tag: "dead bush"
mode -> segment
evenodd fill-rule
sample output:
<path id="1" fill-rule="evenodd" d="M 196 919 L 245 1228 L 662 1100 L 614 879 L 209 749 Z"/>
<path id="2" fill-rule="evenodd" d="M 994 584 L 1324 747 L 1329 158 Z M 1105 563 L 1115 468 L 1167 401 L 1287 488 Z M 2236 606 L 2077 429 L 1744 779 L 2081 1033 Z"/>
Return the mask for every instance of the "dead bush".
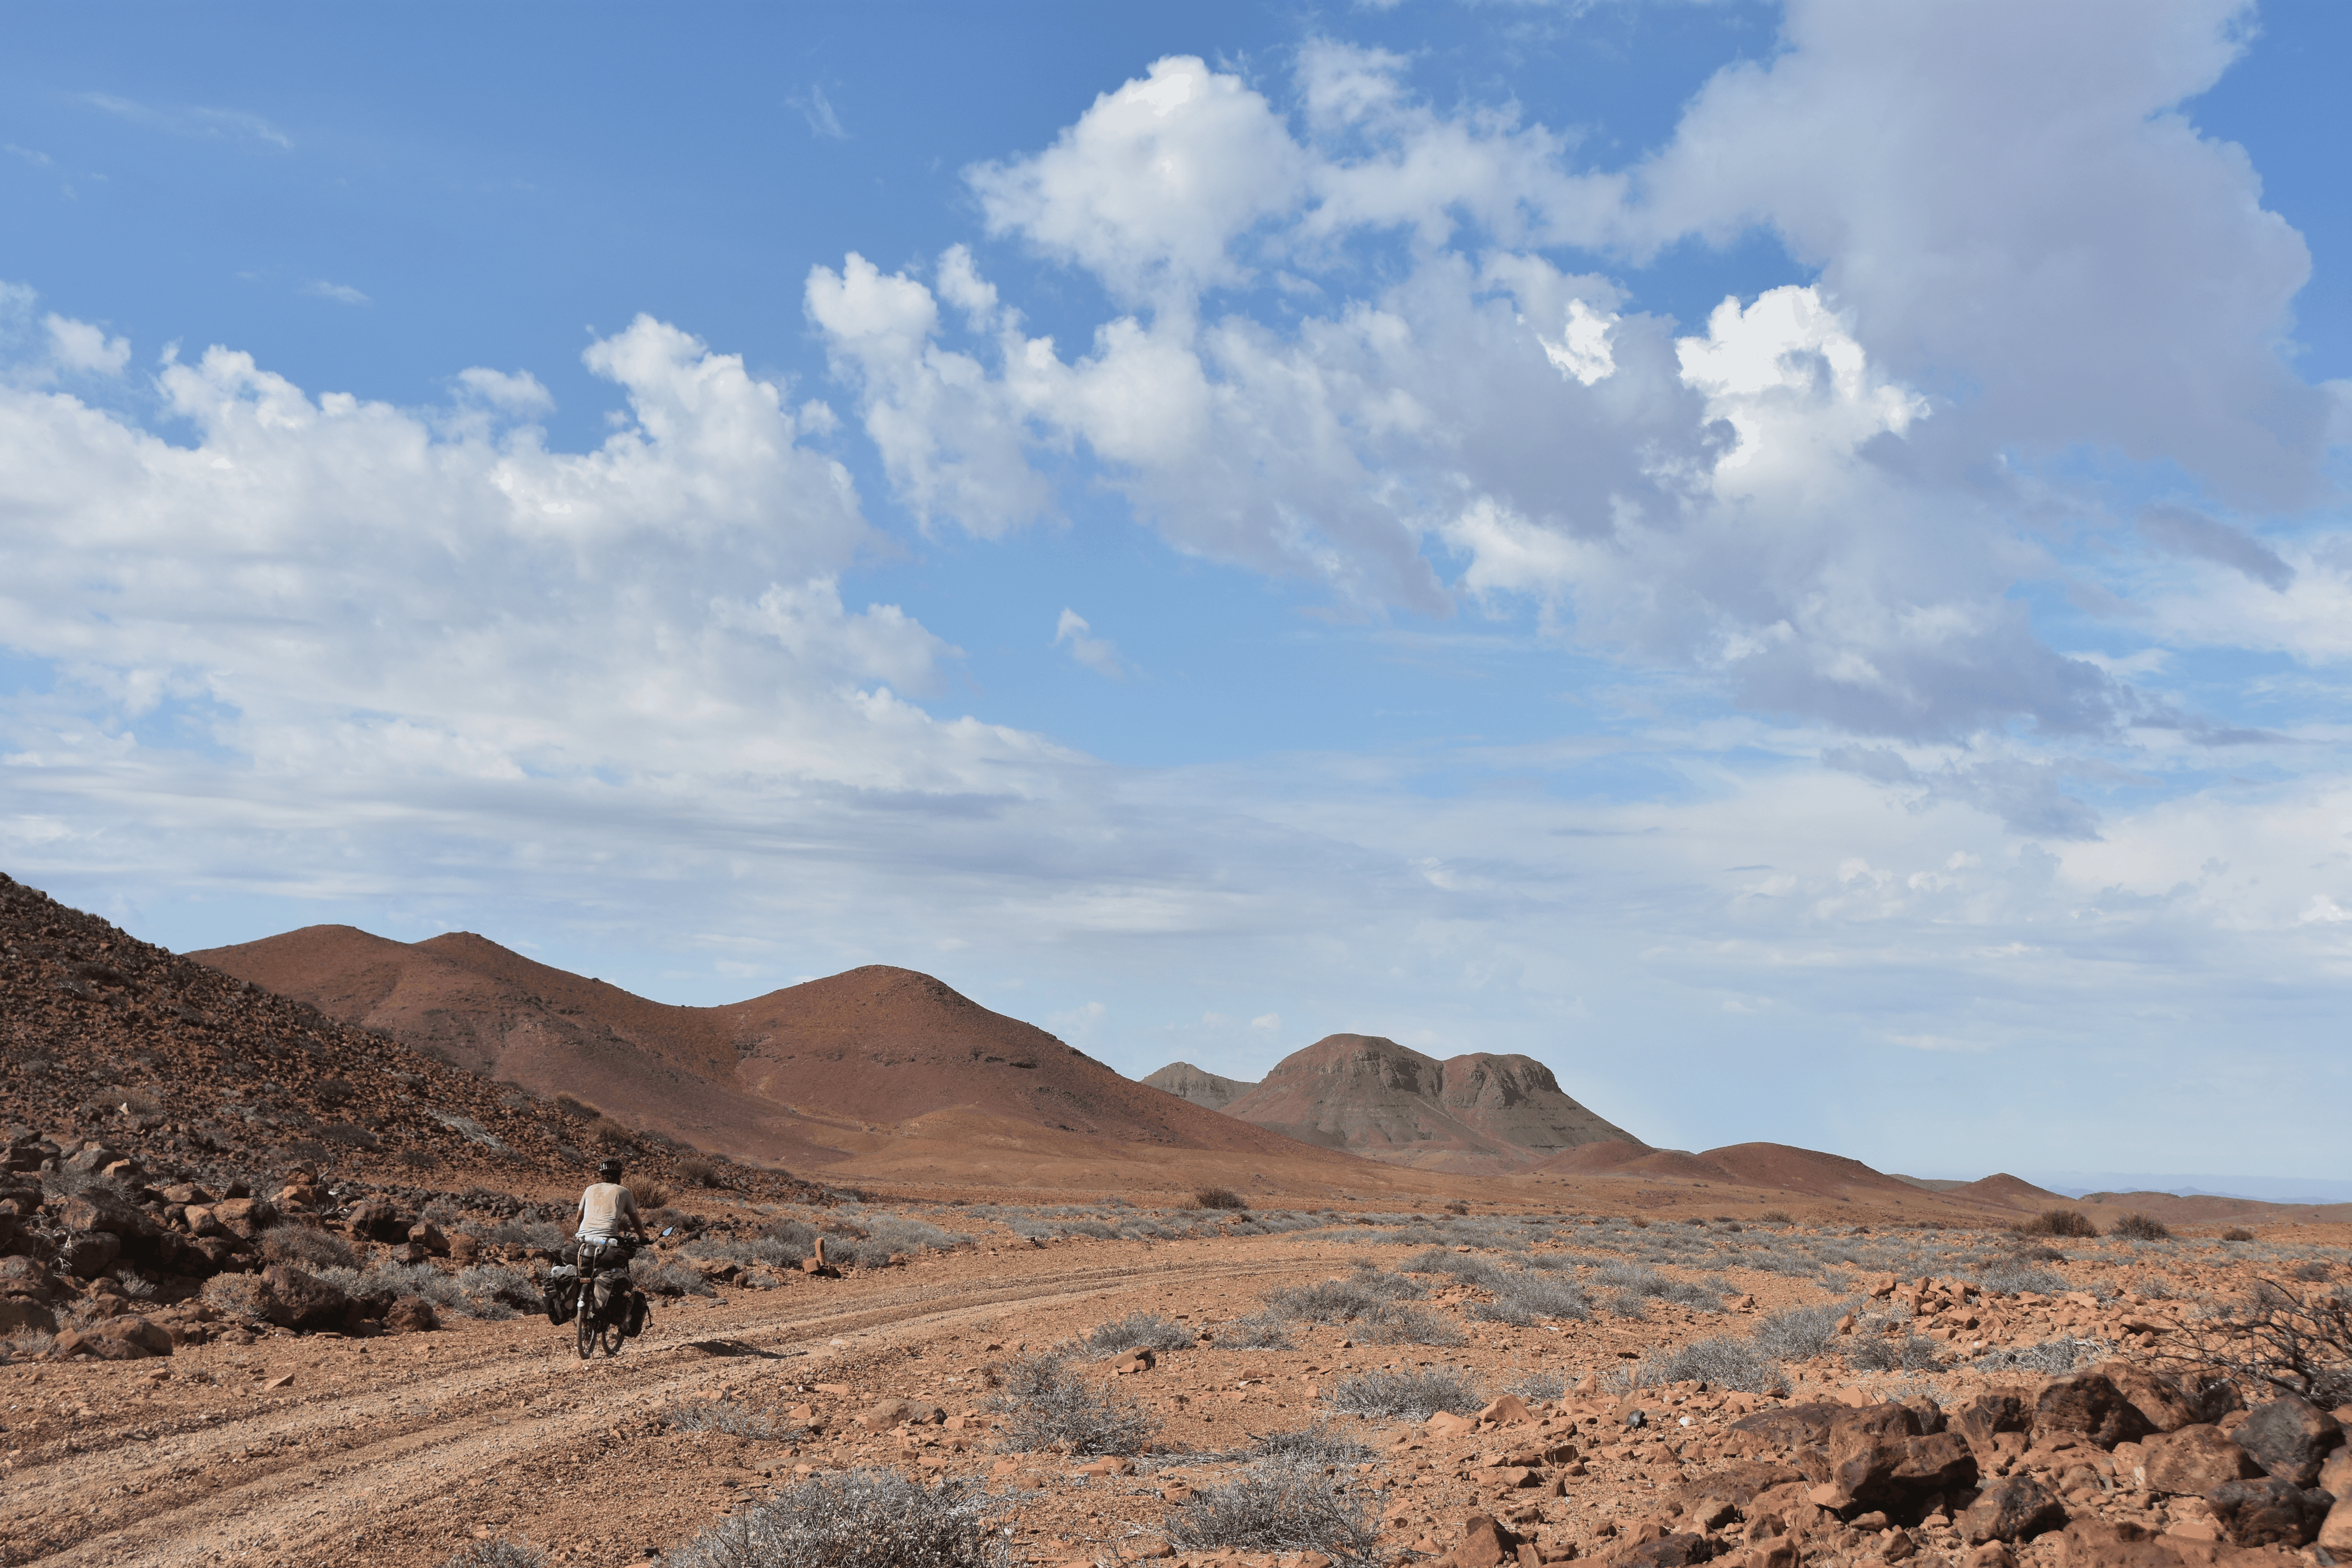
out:
<path id="1" fill-rule="evenodd" d="M 2013 1227 L 2020 1235 L 2074 1238 L 2094 1238 L 2099 1234 L 2096 1225 L 2078 1210 L 2052 1208 Z"/>
<path id="2" fill-rule="evenodd" d="M 1160 1352 L 1192 1348 L 1198 1340 L 1193 1332 L 1162 1314 L 1138 1312 L 1118 1321 L 1098 1325 L 1086 1339 L 1090 1349 L 1104 1354 L 1143 1347 Z"/>
<path id="3" fill-rule="evenodd" d="M 990 1402 L 992 1407 L 1006 1414 L 1003 1447 L 1009 1452 L 1056 1451 L 1075 1455 L 1129 1455 L 1143 1451 L 1158 1427 L 1156 1417 L 1136 1399 L 1114 1388 L 1091 1385 L 1065 1364 L 1030 1365 L 1029 1391 L 1024 1395 L 1011 1383 Z"/>
<path id="4" fill-rule="evenodd" d="M 2116 1238 L 2141 1241 L 2170 1240 L 2172 1233 L 2164 1224 L 2149 1216 L 2133 1210 L 2121 1216 L 2110 1227 L 2109 1235 Z"/>
<path id="5" fill-rule="evenodd" d="M 548 1561 L 545 1552 L 527 1543 L 499 1539 L 475 1542 L 452 1554 L 446 1562 L 445 1568 L 543 1568 Z"/>
<path id="6" fill-rule="evenodd" d="M 867 1469 L 831 1475 L 819 1474 L 777 1491 L 768 1502 L 720 1522 L 664 1560 L 674 1568 L 1008 1568 L 1010 1544 L 990 1526 L 992 1516 L 1005 1505 L 975 1482 L 946 1480 L 929 1488 L 892 1470 Z"/>
<path id="7" fill-rule="evenodd" d="M 2220 1239 L 2226 1242 L 2250 1242 L 2256 1239 L 2252 1231 L 2242 1227 L 2230 1227 L 2221 1233 Z"/>
<path id="8" fill-rule="evenodd" d="M 637 1139 L 628 1127 L 613 1117 L 607 1115 L 599 1117 L 588 1127 L 588 1134 L 592 1142 L 602 1147 L 610 1148 L 634 1147 Z"/>
<path id="9" fill-rule="evenodd" d="M 1481 1408 L 1484 1403 L 1473 1386 L 1461 1375 L 1450 1370 L 1381 1369 L 1340 1378 L 1325 1397 L 1331 1407 L 1342 1413 L 1420 1422 L 1441 1411 L 1467 1415 Z"/>
<path id="10" fill-rule="evenodd" d="M 1228 1188 L 1218 1186 L 1208 1186 L 1197 1190 L 1193 1198 L 1193 1207 L 1198 1209 L 1217 1210 L 1244 1210 L 1247 1207 L 1246 1201 L 1241 1196 Z"/>
<path id="11" fill-rule="evenodd" d="M 721 1178 L 718 1166 L 707 1159 L 697 1157 L 688 1157 L 677 1162 L 677 1169 L 679 1179 L 689 1186 L 714 1189 L 721 1185 Z"/>
<path id="12" fill-rule="evenodd" d="M 1759 1214 L 1758 1220 L 1764 1223 L 1793 1224 L 1791 1218 L 1787 1212 L 1777 1209 L 1768 1209 Z"/>
<path id="13" fill-rule="evenodd" d="M 2325 1410 L 2352 1401 L 2352 1289 L 2300 1292 L 2278 1281 L 2258 1281 L 2251 1301 L 2223 1304 L 2211 1316 L 2189 1320 L 2159 1343 L 2159 1358 L 2199 1379 L 2220 1375 L 2240 1385 L 2251 1396 L 2265 1388 L 2298 1396 Z"/>
<path id="14" fill-rule="evenodd" d="M 657 1180 L 648 1177 L 635 1177 L 624 1184 L 635 1199 L 640 1215 L 650 1222 L 650 1217 L 668 1205 L 675 1195 L 672 1191 Z"/>
<path id="15" fill-rule="evenodd" d="M 601 1110 L 582 1101 L 568 1093 L 557 1093 L 551 1103 L 559 1112 L 575 1120 L 594 1121 L 604 1117 Z"/>
<path id="16" fill-rule="evenodd" d="M 1239 1551 L 1260 1553 L 1318 1552 L 1342 1563 L 1371 1562 L 1377 1526 L 1369 1495 L 1318 1464 L 1276 1461 L 1254 1465 L 1228 1481 L 1200 1488 L 1192 1500 L 1169 1513 L 1164 1526 L 1170 1543 L 1181 1552 Z"/>
<path id="17" fill-rule="evenodd" d="M 158 1096 L 145 1090 L 128 1087 L 117 1087 L 107 1092 L 106 1098 L 121 1113 L 141 1116 L 161 1114 L 165 1107 Z"/>

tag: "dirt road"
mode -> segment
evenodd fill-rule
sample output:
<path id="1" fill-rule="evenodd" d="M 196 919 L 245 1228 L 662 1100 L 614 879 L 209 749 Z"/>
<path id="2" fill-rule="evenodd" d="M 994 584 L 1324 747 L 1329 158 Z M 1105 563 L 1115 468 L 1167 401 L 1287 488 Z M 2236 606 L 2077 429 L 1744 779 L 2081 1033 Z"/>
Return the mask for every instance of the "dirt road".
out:
<path id="1" fill-rule="evenodd" d="M 979 1355 L 984 1343 L 1045 1342 L 1133 1310 L 1187 1310 L 1331 1267 L 1330 1249 L 1267 1244 L 1266 1249 L 1104 1247 L 1081 1263 L 1062 1250 L 950 1259 L 921 1268 L 667 1308 L 618 1359 L 580 1363 L 563 1333 L 535 1318 L 367 1341 L 270 1338 L 248 1347 L 194 1346 L 166 1361 L 0 1368 L 10 1445 L 63 1427 L 63 1437 L 12 1449 L 0 1500 L 0 1563 L 73 1564 L 432 1564 L 477 1534 L 525 1533 L 560 1560 L 622 1564 L 692 1538 L 749 1482 L 772 1473 L 726 1439 L 667 1435 L 659 1412 L 678 1399 L 792 1404 L 815 1382 L 873 1383 L 856 1397 L 912 1393 L 919 1383 L 978 1398 L 976 1384 L 946 1370 L 951 1354 Z M 895 1368 L 886 1387 L 872 1376 L 877 1360 Z"/>

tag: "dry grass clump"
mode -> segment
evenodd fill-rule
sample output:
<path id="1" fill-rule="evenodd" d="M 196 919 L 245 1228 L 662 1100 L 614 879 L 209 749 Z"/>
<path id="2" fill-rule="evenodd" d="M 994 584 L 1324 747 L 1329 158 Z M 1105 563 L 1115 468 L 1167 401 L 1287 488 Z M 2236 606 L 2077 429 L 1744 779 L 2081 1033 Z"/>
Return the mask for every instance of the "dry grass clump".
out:
<path id="1" fill-rule="evenodd" d="M 446 1562 L 444 1568 L 543 1568 L 549 1560 L 544 1552 L 526 1542 L 511 1542 L 502 1539 L 475 1542 L 453 1553 Z"/>
<path id="2" fill-rule="evenodd" d="M 1087 1335 L 1086 1343 L 1095 1352 L 1105 1354 L 1142 1347 L 1162 1352 L 1191 1348 L 1197 1343 L 1194 1333 L 1162 1314 L 1138 1312 L 1119 1320 L 1099 1325 Z"/>
<path id="3" fill-rule="evenodd" d="M 1169 1514 L 1164 1526 L 1170 1543 L 1181 1552 L 1237 1551 L 1262 1553 L 1317 1552 L 1341 1563 L 1370 1563 L 1378 1531 L 1370 1498 L 1342 1478 L 1327 1475 L 1319 1463 L 1270 1462 L 1253 1466 L 1228 1481 L 1202 1488 L 1192 1500 Z"/>
<path id="4" fill-rule="evenodd" d="M 1239 1318 L 1223 1325 L 1214 1332 L 1214 1348 L 1228 1350 L 1290 1350 L 1294 1347 L 1289 1336 L 1289 1322 L 1265 1312 Z"/>
<path id="5" fill-rule="evenodd" d="M 2052 1208 L 2019 1224 L 2013 1229 L 2022 1235 L 2075 1238 L 2095 1238 L 2099 1234 L 2096 1225 L 2078 1210 Z"/>
<path id="6" fill-rule="evenodd" d="M 1220 1186 L 1207 1186 L 1197 1190 L 1194 1195 L 1192 1207 L 1198 1209 L 1213 1210 L 1244 1210 L 1248 1207 L 1245 1199 L 1231 1189 Z"/>
<path id="7" fill-rule="evenodd" d="M 280 1225 L 264 1233 L 261 1253 L 267 1262 L 292 1264 L 308 1270 L 356 1267 L 358 1251 L 348 1240 L 323 1230 L 299 1225 Z"/>
<path id="8" fill-rule="evenodd" d="M 2253 1231 L 2242 1227 L 2230 1227 L 2221 1233 L 2220 1239 L 2226 1242 L 2249 1242 L 2256 1239 Z"/>
<path id="9" fill-rule="evenodd" d="M 999 1373 L 1000 1387 L 988 1406 L 1007 1416 L 1003 1447 L 1009 1452 L 1058 1451 L 1071 1454 L 1129 1455 L 1142 1451 L 1158 1427 L 1157 1419 L 1146 1407 L 1122 1391 L 1088 1385 L 1058 1350 L 1018 1357 Z"/>
<path id="10" fill-rule="evenodd" d="M 624 1184 L 635 1197 L 640 1215 L 648 1217 L 667 1206 L 675 1196 L 671 1189 L 654 1178 L 639 1176 Z"/>
<path id="11" fill-rule="evenodd" d="M 713 1162 L 698 1156 L 693 1156 L 677 1161 L 677 1169 L 679 1179 L 689 1186 L 713 1189 L 722 1185 L 719 1169 Z"/>
<path id="12" fill-rule="evenodd" d="M 1907 1331 L 1899 1338 L 1876 1335 L 1856 1336 L 1843 1351 L 1848 1364 L 1858 1370 L 1886 1371 L 1932 1371 L 1945 1368 L 1937 1343 Z"/>
<path id="13" fill-rule="evenodd" d="M 2147 1215 L 2133 1210 L 2120 1217 L 2110 1226 L 2109 1236 L 2140 1241 L 2170 1240 L 2172 1233 L 2163 1223 Z"/>
<path id="14" fill-rule="evenodd" d="M 975 1483 L 948 1480 L 929 1488 L 892 1470 L 866 1469 L 834 1475 L 818 1474 L 777 1492 L 769 1502 L 723 1521 L 665 1559 L 671 1568 L 1008 1568 L 1010 1544 L 990 1527 L 991 1516 L 1003 1505 Z"/>
<path id="15" fill-rule="evenodd" d="M 1380 1369 L 1341 1378 L 1326 1396 L 1326 1402 L 1339 1412 L 1375 1417 L 1398 1417 L 1421 1422 L 1442 1411 L 1469 1415 L 1484 1406 L 1475 1388 L 1461 1374 L 1447 1369 Z"/>

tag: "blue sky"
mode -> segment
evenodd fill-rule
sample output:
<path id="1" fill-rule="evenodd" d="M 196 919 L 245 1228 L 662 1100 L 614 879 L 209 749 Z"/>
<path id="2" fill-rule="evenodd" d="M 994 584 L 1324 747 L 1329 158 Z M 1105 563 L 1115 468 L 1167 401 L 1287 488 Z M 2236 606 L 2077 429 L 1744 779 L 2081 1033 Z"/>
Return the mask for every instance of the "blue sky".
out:
<path id="1" fill-rule="evenodd" d="M 2352 956 L 2352 798 L 2342 718 L 2352 567 L 2342 486 L 2352 360 L 2341 8 L 2210 3 L 1883 6 L 1841 4 L 1122 7 L 81 7 L 18 19 L 0 99 L 0 866 L 183 949 L 334 919 L 407 939 L 462 927 L 667 1000 L 715 1002 L 867 961 L 919 967 L 1134 1073 L 1178 1057 L 1243 1077 L 1335 1029 L 1386 1033 L 1432 1051 L 1528 1051 L 1601 1113 L 1664 1145 L 1787 1140 L 1924 1174 L 2149 1169 L 2341 1179 L 2341 1151 L 2278 1138 L 2280 1104 L 2352 1093 L 2340 1028 Z"/>

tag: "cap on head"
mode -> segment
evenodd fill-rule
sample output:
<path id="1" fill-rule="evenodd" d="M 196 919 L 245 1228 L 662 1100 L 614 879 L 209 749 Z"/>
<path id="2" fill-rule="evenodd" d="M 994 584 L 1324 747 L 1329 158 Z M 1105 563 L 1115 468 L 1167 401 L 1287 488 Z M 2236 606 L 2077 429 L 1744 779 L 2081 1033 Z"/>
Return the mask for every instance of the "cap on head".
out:
<path id="1" fill-rule="evenodd" d="M 607 1180 L 616 1180 L 623 1174 L 624 1168 L 623 1161 L 615 1157 L 608 1157 L 601 1162 L 598 1167 L 598 1175 Z"/>

